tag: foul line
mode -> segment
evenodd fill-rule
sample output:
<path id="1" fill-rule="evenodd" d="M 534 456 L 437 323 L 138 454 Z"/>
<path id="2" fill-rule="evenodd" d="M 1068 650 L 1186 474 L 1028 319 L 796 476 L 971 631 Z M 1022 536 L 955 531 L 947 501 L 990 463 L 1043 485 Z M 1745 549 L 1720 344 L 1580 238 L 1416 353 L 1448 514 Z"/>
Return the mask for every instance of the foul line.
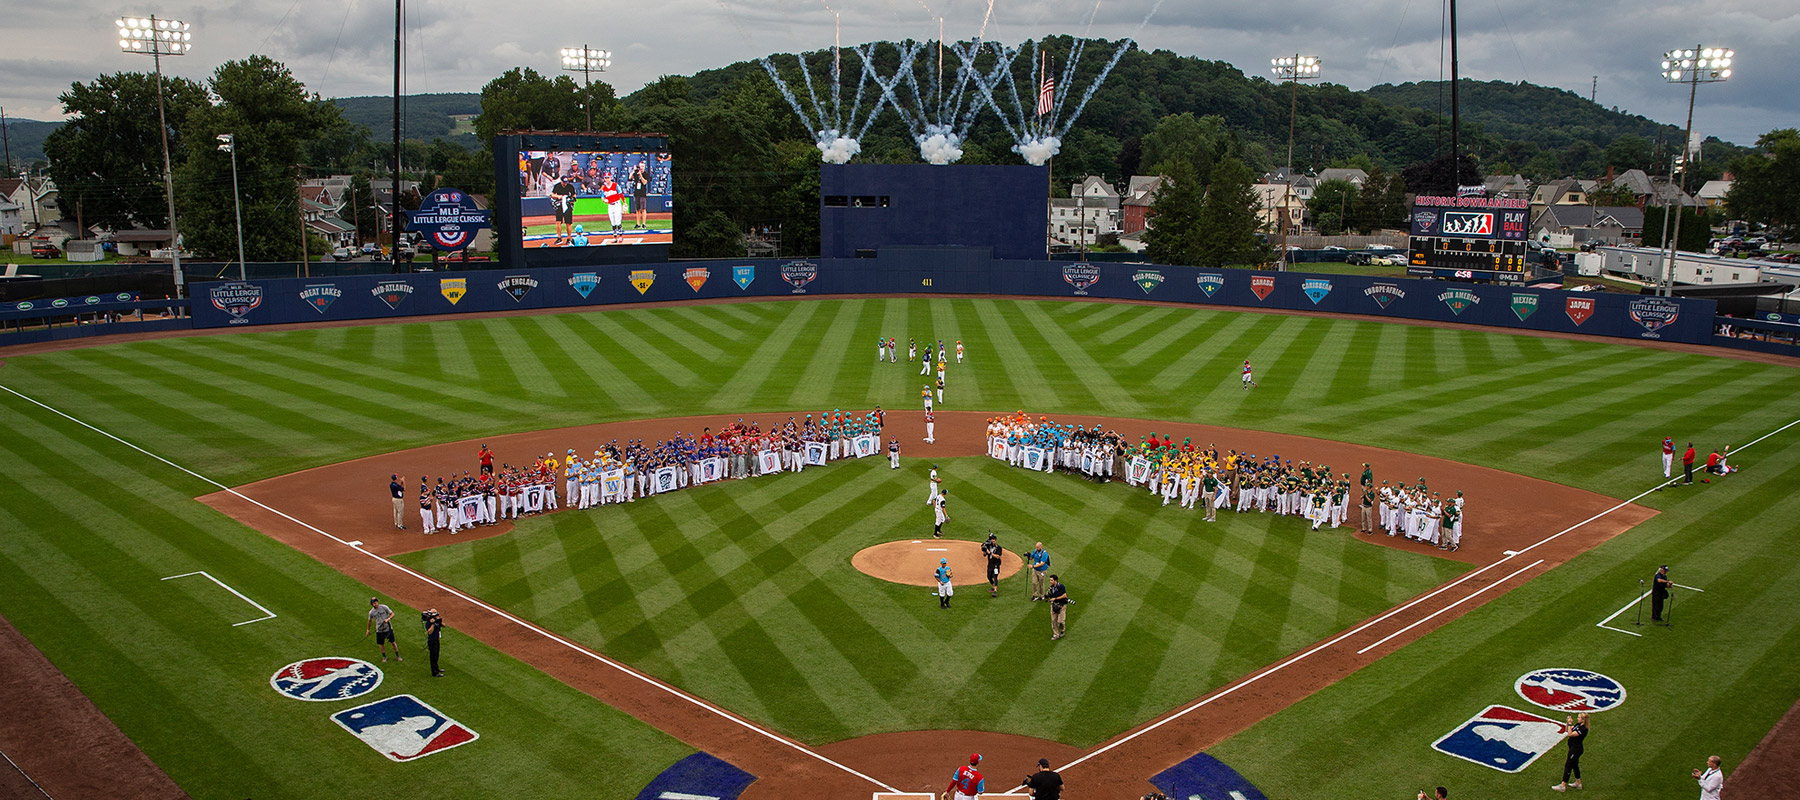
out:
<path id="1" fill-rule="evenodd" d="M 403 573 L 588 658 L 605 665 L 752 732 L 891 792 L 897 789 L 795 742 L 591 650 L 405 566 L 338 537 L 119 437 L 0 383 L 0 389 L 219 489 L 375 560 L 381 564 Z"/>
<path id="2" fill-rule="evenodd" d="M 1420 604 L 1425 602 L 1511 560 L 1615 512 L 1679 480 L 1671 478 L 1658 485 L 1517 551 L 1508 551 L 1504 557 L 1403 605 L 1394 608 L 1376 618 L 1310 649 L 1289 658 L 1138 730 L 1130 733 L 1061 767 L 1059 771 L 1065 771 L 1118 747 L 1312 656 Z M 1738 453 L 1800 423 L 1799 418 L 1736 449 Z M 1449 606 L 1457 605 L 1507 579 L 1503 578 Z M 1004 794 L 1015 794 L 1020 790 L 1016 788 Z M 1443 613 L 1448 608 L 1437 611 L 1432 616 Z M 1512 574 L 1518 574 L 1532 567 L 1527 567 Z"/>
<path id="3" fill-rule="evenodd" d="M 233 623 L 233 627 L 240 626 L 269 619 L 276 618 L 276 614 L 216 578 L 205 571 L 197 571 L 179 575 L 171 576 L 160 579 L 164 581 L 196 575 L 204 576 L 219 586 L 263 612 L 266 616 L 253 619 L 242 622 Z"/>
<path id="4" fill-rule="evenodd" d="M 1357 655 L 1362 655 L 1394 638 L 1451 610 L 1489 590 L 1543 563 L 1544 559 L 1539 559 L 1531 564 L 1521 568 L 1432 613 L 1357 651 Z"/>
<path id="5" fill-rule="evenodd" d="M 1639 604 L 1653 592 L 1645 591 L 1635 599 L 1629 602 L 1597 624 L 1597 627 L 1622 633 L 1629 635 L 1641 637 L 1641 633 L 1611 626 L 1607 624 L 1634 606 Z M 1694 587 L 1688 586 L 1671 582 L 1672 586 L 1703 593 L 1705 591 Z"/>

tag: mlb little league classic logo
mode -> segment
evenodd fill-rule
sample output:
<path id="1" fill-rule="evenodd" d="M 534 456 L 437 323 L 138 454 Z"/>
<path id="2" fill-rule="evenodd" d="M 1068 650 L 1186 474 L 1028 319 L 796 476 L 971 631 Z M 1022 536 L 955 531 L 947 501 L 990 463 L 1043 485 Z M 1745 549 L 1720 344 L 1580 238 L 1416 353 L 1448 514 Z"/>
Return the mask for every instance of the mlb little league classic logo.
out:
<path id="1" fill-rule="evenodd" d="M 1165 278 L 1161 272 L 1156 270 L 1144 270 L 1134 273 L 1131 280 L 1142 289 L 1145 294 L 1149 294 L 1163 282 Z"/>
<path id="2" fill-rule="evenodd" d="M 391 761 L 406 762 L 432 755 L 477 740 L 479 734 L 411 695 L 403 694 L 335 713 L 329 717 L 332 721 Z"/>
<path id="3" fill-rule="evenodd" d="M 1562 742 L 1567 729 L 1563 724 L 1541 716 L 1493 704 L 1433 743 L 1431 748 L 1447 755 L 1507 773 L 1518 773 Z"/>
<path id="4" fill-rule="evenodd" d="M 1326 279 L 1307 279 L 1302 281 L 1302 292 L 1316 305 L 1330 293 L 1332 287 L 1331 281 Z"/>
<path id="5" fill-rule="evenodd" d="M 1541 707 L 1563 712 L 1598 712 L 1615 708 L 1626 700 L 1626 691 L 1618 681 L 1600 673 L 1578 668 L 1546 668 L 1527 673 L 1515 681 L 1515 691 L 1525 700 Z"/>
<path id="6" fill-rule="evenodd" d="M 261 285 L 245 282 L 229 282 L 212 288 L 210 296 L 211 305 L 230 316 L 230 324 L 244 324 L 248 322 L 246 315 L 251 311 L 260 306 L 263 298 L 263 289 Z"/>
<path id="7" fill-rule="evenodd" d="M 781 265 L 780 270 L 781 277 L 793 287 L 792 293 L 798 294 L 806 291 L 804 287 L 816 279 L 818 272 L 818 265 L 808 261 L 796 261 Z"/>
<path id="8" fill-rule="evenodd" d="M 1224 285 L 1224 279 L 1222 274 L 1203 273 L 1196 276 L 1197 287 L 1210 299 Z"/>
<path id="9" fill-rule="evenodd" d="M 1088 288 L 1097 283 L 1100 277 L 1100 270 L 1097 265 L 1086 262 L 1064 264 L 1062 274 L 1064 281 L 1074 288 L 1073 295 L 1086 296 Z"/>
<path id="10" fill-rule="evenodd" d="M 343 657 L 320 657 L 307 659 L 286 665 L 271 676 L 270 685 L 279 693 L 289 698 L 306 701 L 321 702 L 351 699 L 372 692 L 382 683 L 384 676 L 381 670 L 370 663 L 359 659 Z"/>
<path id="11" fill-rule="evenodd" d="M 1680 305 L 1667 299 L 1658 297 L 1640 297 L 1631 301 L 1628 305 L 1628 313 L 1631 319 L 1641 325 L 1645 330 L 1644 336 L 1648 338 L 1661 338 L 1656 332 L 1675 321 L 1679 317 Z"/>

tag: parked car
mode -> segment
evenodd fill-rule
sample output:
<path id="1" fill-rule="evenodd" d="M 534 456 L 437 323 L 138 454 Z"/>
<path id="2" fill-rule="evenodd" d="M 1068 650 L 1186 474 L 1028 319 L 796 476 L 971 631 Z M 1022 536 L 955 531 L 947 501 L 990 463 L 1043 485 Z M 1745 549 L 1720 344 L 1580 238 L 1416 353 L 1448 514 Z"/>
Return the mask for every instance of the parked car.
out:
<path id="1" fill-rule="evenodd" d="M 1370 263 L 1377 265 L 1394 266 L 1407 266 L 1409 259 L 1405 253 L 1396 252 L 1388 254 L 1372 256 Z"/>
<path id="2" fill-rule="evenodd" d="M 372 256 L 380 254 L 380 249 L 375 243 L 366 243 L 361 246 L 361 253 L 366 256 Z"/>
<path id="3" fill-rule="evenodd" d="M 1341 246 L 1329 245 L 1322 248 L 1323 251 L 1332 252 L 1343 252 L 1347 251 L 1347 248 Z"/>
<path id="4" fill-rule="evenodd" d="M 352 249 L 348 247 L 338 247 L 330 253 L 337 261 L 347 261 L 351 260 L 356 256 L 356 252 Z"/>
<path id="5" fill-rule="evenodd" d="M 1399 248 L 1383 244 L 1370 244 L 1364 249 L 1371 251 L 1395 251 Z"/>
<path id="6" fill-rule="evenodd" d="M 61 250 L 53 244 L 47 241 L 34 241 L 31 246 L 31 254 L 33 258 L 60 258 L 63 254 Z"/>
<path id="7" fill-rule="evenodd" d="M 1351 252 L 1346 258 L 1346 263 L 1354 265 L 1368 265 L 1373 263 L 1373 257 L 1369 253 L 1359 252 Z"/>

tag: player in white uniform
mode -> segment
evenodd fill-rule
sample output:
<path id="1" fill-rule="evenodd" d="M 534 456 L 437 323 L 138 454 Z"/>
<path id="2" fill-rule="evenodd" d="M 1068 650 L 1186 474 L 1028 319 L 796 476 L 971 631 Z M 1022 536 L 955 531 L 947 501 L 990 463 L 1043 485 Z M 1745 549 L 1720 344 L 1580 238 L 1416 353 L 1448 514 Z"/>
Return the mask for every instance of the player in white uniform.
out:
<path id="1" fill-rule="evenodd" d="M 963 363 L 964 355 L 964 346 L 961 340 L 957 340 L 955 346 L 957 361 L 959 364 Z"/>
<path id="2" fill-rule="evenodd" d="M 929 494 L 927 500 L 927 505 L 935 505 L 940 492 L 941 479 L 934 464 L 930 470 L 928 482 L 929 490 Z"/>
<path id="3" fill-rule="evenodd" d="M 935 421 L 933 411 L 928 407 L 925 413 L 926 436 L 923 440 L 928 444 L 935 444 Z"/>

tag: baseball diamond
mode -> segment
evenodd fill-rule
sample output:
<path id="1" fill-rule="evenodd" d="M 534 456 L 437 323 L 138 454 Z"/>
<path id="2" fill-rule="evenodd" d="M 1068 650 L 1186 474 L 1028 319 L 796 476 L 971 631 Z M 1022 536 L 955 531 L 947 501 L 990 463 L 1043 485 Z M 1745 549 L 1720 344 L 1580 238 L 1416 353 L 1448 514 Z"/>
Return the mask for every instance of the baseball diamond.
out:
<path id="1" fill-rule="evenodd" d="M 1630 697 L 1596 712 L 1586 791 L 1600 797 L 1663 796 L 1693 785 L 1669 779 L 1667 762 L 1718 752 L 1756 779 L 1748 756 L 1800 695 L 1794 548 L 1780 533 L 1799 517 L 1795 363 L 1720 357 L 1709 350 L 1371 320 L 1117 302 L 905 297 L 838 297 L 495 315 L 13 348 L 1 366 L 0 615 L 37 651 L 0 695 L 55 713 L 58 724 L 0 723 L 0 750 L 55 797 L 84 795 L 77 741 L 107 740 L 106 776 L 152 796 L 634 796 L 668 767 L 703 751 L 753 776 L 744 798 L 941 791 L 950 768 L 977 751 L 993 794 L 1049 758 L 1077 797 L 1141 797 L 1150 778 L 1204 750 L 1273 798 L 1399 796 L 1425 785 L 1454 785 L 1458 796 L 1523 796 L 1556 781 L 1558 757 L 1509 773 L 1433 752 L 1432 744 L 1493 704 L 1534 710 L 1514 684 L 1597 673 Z M 880 406 L 880 451 L 793 469 L 789 460 L 622 501 L 522 514 L 451 534 L 417 530 L 419 478 L 479 473 L 485 449 L 500 476 L 521 479 L 547 457 L 648 451 L 743 422 L 767 431 L 806 414 L 869 414 Z M 994 418 L 1030 416 L 1034 436 L 1054 425 L 1158 437 L 1220 454 L 1181 461 L 1180 504 L 1072 456 L 1034 472 L 993 453 Z M 1346 473 L 1347 524 L 1238 507 L 1223 469 L 1227 450 Z M 1355 506 L 1363 463 L 1374 479 L 1468 498 L 1459 549 L 1358 529 Z M 310 658 L 363 664 L 379 652 L 361 637 L 371 593 L 393 606 L 406 661 L 380 664 L 379 688 L 356 700 L 297 701 L 272 688 L 271 676 Z M 331 715 L 402 694 L 469 734 L 419 767 L 386 759 Z M 1661 563 L 1686 587 L 1670 624 L 1626 636 L 1598 626 Z M 946 611 L 929 597 L 928 574 L 893 581 L 858 568 L 858 554 L 890 543 L 919 549 L 896 563 L 955 561 L 956 602 Z M 1730 448 L 1732 472 L 1689 486 L 1663 476 L 1662 439 Z M 1069 596 L 1067 636 L 1051 642 L 1049 604 L 1031 602 L 1029 550 L 1041 541 Z M 868 360 L 867 341 L 955 342 L 954 358 Z M 417 616 L 426 607 L 443 612 L 445 678 L 430 676 Z M 207 583 L 158 580 L 202 569 L 279 616 L 240 628 L 244 606 Z M 991 530 L 1010 558 L 990 598 L 975 547 Z M 941 541 L 926 496 L 933 469 L 950 498 Z M 409 528 L 390 519 L 389 475 L 404 486 Z M 1227 491 L 1229 504 L 1195 510 L 1188 491 Z"/>

